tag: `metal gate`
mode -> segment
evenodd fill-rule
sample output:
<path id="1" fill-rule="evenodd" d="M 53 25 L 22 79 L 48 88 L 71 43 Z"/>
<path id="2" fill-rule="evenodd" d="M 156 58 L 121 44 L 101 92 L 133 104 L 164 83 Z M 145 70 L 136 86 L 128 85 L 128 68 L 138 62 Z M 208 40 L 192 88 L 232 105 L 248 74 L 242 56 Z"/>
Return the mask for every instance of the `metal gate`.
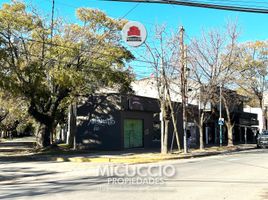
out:
<path id="1" fill-rule="evenodd" d="M 143 120 L 135 119 L 125 119 L 124 122 L 124 148 L 132 148 L 143 147 Z"/>

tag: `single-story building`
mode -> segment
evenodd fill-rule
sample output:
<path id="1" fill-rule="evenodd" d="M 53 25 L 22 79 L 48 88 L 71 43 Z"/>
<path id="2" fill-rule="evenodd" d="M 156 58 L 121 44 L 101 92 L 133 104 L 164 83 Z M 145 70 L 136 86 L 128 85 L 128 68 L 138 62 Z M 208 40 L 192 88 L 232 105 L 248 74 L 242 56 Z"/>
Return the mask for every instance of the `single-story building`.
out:
<path id="1" fill-rule="evenodd" d="M 134 95 L 123 95 L 116 93 L 111 93 L 107 94 L 98 94 L 87 97 L 81 104 L 77 106 L 77 117 L 76 119 L 77 131 L 76 141 L 78 148 L 83 148 L 107 150 L 119 150 L 133 148 L 144 148 L 149 149 L 161 147 L 161 123 L 159 119 L 160 107 L 158 99 Z M 235 143 L 254 142 L 255 138 L 254 126 L 258 125 L 257 115 L 253 113 L 248 113 L 243 111 L 243 106 L 242 104 L 232 111 L 232 120 L 235 125 L 233 134 Z M 212 114 L 209 120 L 204 123 L 204 140 L 205 144 L 218 145 L 219 141 L 218 109 Z M 199 147 L 199 136 L 198 129 L 195 123 L 198 120 L 199 114 L 198 106 L 189 104 L 187 108 L 190 111 L 187 118 L 187 129 L 191 136 L 191 147 Z M 177 122 L 177 126 L 180 136 L 180 144 L 182 148 L 183 137 L 181 103 L 175 103 L 175 109 Z M 174 140 L 174 131 L 172 123 L 169 124 L 169 148 L 176 148 Z M 227 130 L 224 125 L 223 130 L 223 142 L 227 143 Z"/>
<path id="2" fill-rule="evenodd" d="M 82 104 L 77 106 L 77 134 L 76 141 L 78 146 L 83 147 L 97 149 L 105 149 L 116 150 L 134 148 L 160 148 L 161 144 L 160 142 L 161 136 L 161 124 L 159 119 L 160 107 L 157 99 L 132 95 L 108 94 L 103 95 L 97 95 L 91 96 L 85 100 Z M 189 119 L 188 127 L 193 137 L 196 138 L 197 130 L 193 118 Z M 177 128 L 182 134 L 182 115 L 180 111 L 179 104 L 177 107 Z M 172 123 L 170 123 L 169 130 L 169 145 L 175 146 Z M 196 143 L 195 139 L 192 141 Z M 197 107 L 193 107 L 197 110 Z"/>

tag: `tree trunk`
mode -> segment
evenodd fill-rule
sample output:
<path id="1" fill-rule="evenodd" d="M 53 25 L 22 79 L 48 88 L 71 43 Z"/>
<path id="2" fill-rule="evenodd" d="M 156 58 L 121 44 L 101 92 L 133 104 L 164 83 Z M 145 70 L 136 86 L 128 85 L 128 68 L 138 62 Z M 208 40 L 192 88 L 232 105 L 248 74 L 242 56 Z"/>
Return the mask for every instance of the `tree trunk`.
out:
<path id="1" fill-rule="evenodd" d="M 28 109 L 28 112 L 40 125 L 38 129 L 38 133 L 36 134 L 37 138 L 37 147 L 41 148 L 49 146 L 53 141 L 53 135 L 55 128 L 57 124 L 57 110 L 61 102 L 64 98 L 68 96 L 69 90 L 67 89 L 61 90 L 63 89 L 59 89 L 55 98 L 50 97 L 49 101 L 47 102 L 51 102 L 46 105 L 41 104 L 41 105 L 37 104 L 35 98 L 31 98 L 30 105 Z"/>
<path id="2" fill-rule="evenodd" d="M 28 113 L 39 123 L 39 127 L 37 129 L 36 137 L 37 148 L 43 148 L 49 146 L 50 146 L 52 138 L 52 134 L 55 127 L 54 127 L 56 123 L 55 122 L 55 113 L 54 115 L 52 114 L 43 113 L 38 110 L 36 105 L 34 101 L 32 101 L 29 108 L 28 109 Z"/>
<path id="3" fill-rule="evenodd" d="M 233 125 L 229 124 L 231 123 L 226 123 L 228 135 L 228 146 L 233 146 Z"/>
<path id="4" fill-rule="evenodd" d="M 168 134 L 169 124 L 169 120 L 165 120 L 165 126 L 164 137 L 163 144 L 163 148 L 161 153 L 163 154 L 167 154 L 168 152 Z"/>
<path id="5" fill-rule="evenodd" d="M 266 110 L 263 105 L 262 110 L 262 116 L 263 124 L 262 128 L 261 126 L 262 130 L 267 130 L 267 121 L 266 123 L 267 119 L 266 114 Z"/>
<path id="6" fill-rule="evenodd" d="M 67 127 L 63 126 L 61 128 L 61 141 L 66 143 L 66 128 Z"/>
<path id="7" fill-rule="evenodd" d="M 4 138 L 5 136 L 4 131 L 1 131 L 1 138 Z"/>
<path id="8" fill-rule="evenodd" d="M 50 125 L 43 124 L 39 124 L 39 126 L 37 130 L 36 139 L 37 148 L 44 148 L 50 145 L 51 144 L 50 142 L 50 138 L 51 132 L 53 128 L 52 129 L 52 124 Z"/>
<path id="9" fill-rule="evenodd" d="M 68 121 L 68 127 L 67 138 L 66 142 L 69 146 L 74 148 L 75 150 L 76 146 L 75 148 L 76 143 L 75 145 L 76 128 L 76 107 L 75 105 L 71 105 L 69 106 Z"/>
<path id="10" fill-rule="evenodd" d="M 204 119 L 203 121 L 204 117 L 204 113 L 202 111 L 199 121 L 199 126 L 198 124 L 199 130 L 199 136 L 200 150 L 203 150 L 204 148 L 204 144 L 203 131 L 203 127 Z"/>
<path id="11" fill-rule="evenodd" d="M 227 118 L 226 124 L 227 128 L 228 142 L 228 146 L 233 146 L 233 128 L 234 126 L 231 121 L 231 114 L 228 106 L 227 101 L 224 96 L 222 97 L 226 112 Z"/>
<path id="12" fill-rule="evenodd" d="M 259 105 L 261 109 L 262 113 L 262 122 L 263 120 L 262 126 L 260 131 L 265 130 L 267 130 L 267 111 L 264 104 L 263 95 L 262 96 L 258 96 L 259 101 Z"/>
<path id="13" fill-rule="evenodd" d="M 173 108 L 171 99 L 169 91 L 169 89 L 167 93 L 168 102 L 171 112 L 171 117 L 174 129 L 175 137 L 176 137 L 176 141 L 178 149 L 179 152 L 181 150 L 179 137 L 179 133 L 177 127 L 177 121 L 175 115 L 174 109 Z"/>
<path id="14" fill-rule="evenodd" d="M 50 132 L 50 144 L 53 144 L 54 140 L 54 137 L 55 129 L 52 129 Z"/>
<path id="15" fill-rule="evenodd" d="M 203 132 L 203 125 L 199 126 L 199 138 L 200 146 L 200 150 L 203 150 L 204 149 L 204 145 Z"/>
<path id="16" fill-rule="evenodd" d="M 161 106 L 160 108 L 161 112 L 160 113 L 161 129 L 161 153 L 164 152 L 164 145 L 165 129 L 165 123 L 164 119 L 166 115 L 165 112 L 165 105 L 162 99 L 160 102 Z"/>

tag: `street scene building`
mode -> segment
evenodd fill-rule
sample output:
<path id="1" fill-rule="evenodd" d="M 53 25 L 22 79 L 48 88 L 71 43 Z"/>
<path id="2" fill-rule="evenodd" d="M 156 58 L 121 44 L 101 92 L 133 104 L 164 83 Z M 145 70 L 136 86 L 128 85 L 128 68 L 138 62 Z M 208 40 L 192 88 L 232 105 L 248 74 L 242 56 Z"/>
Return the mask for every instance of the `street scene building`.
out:
<path id="1" fill-rule="evenodd" d="M 265 25 L 268 20 L 268 2 L 264 0 L 253 1 L 235 0 L 216 1 L 210 0 L 95 0 L 88 1 L 53 0 L 0 0 L 0 200 L 85 200 L 89 199 L 104 200 L 117 199 L 138 200 L 268 200 L 268 30 Z"/>
<path id="2" fill-rule="evenodd" d="M 161 124 L 159 116 L 160 114 L 160 104 L 157 98 L 157 89 L 150 83 L 153 79 L 144 79 L 133 83 L 134 89 L 136 93 L 144 96 L 130 95 L 121 95 L 117 93 L 104 94 L 92 96 L 84 100 L 84 104 L 77 106 L 77 143 L 83 148 L 112 149 L 116 150 L 134 148 L 143 148 L 147 149 L 154 148 L 160 148 L 161 144 Z M 244 102 L 242 101 L 237 104 L 233 105 L 231 117 L 234 125 L 233 134 L 233 140 L 235 144 L 250 143 L 255 143 L 258 129 L 258 115 L 253 113 L 243 111 Z M 219 114 L 219 105 L 212 105 L 210 109 L 205 112 L 209 119 L 204 123 L 203 132 L 204 143 L 207 145 L 219 145 L 219 126 L 218 122 Z M 190 147 L 199 148 L 199 136 L 198 128 L 196 124 L 199 116 L 198 100 L 191 100 L 197 104 L 188 104 L 187 131 L 191 136 Z M 181 102 L 176 102 L 176 111 L 177 127 L 180 132 L 183 132 L 182 123 L 182 119 Z M 168 131 L 173 134 L 169 135 L 169 146 L 172 150 L 174 143 L 174 129 L 171 124 Z M 227 145 L 227 130 L 224 125 L 223 132 L 223 142 Z M 182 136 L 180 141 L 184 142 Z"/>

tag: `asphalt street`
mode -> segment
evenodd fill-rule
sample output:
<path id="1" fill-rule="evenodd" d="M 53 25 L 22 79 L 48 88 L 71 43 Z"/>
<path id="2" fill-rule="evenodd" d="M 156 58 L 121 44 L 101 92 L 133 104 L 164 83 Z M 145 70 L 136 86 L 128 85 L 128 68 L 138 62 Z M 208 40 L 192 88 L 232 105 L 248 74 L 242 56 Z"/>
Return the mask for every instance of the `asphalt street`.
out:
<path id="1" fill-rule="evenodd" d="M 217 200 L 221 199 L 248 200 L 261 200 L 268 199 L 268 149 L 261 149 L 210 157 L 167 161 L 156 164 L 131 165 L 130 169 L 143 168 L 147 173 L 150 167 L 161 166 L 161 167 L 170 166 L 174 167 L 175 171 L 175 175 L 168 177 L 151 177 L 154 182 L 144 182 L 140 184 L 134 181 L 122 184 L 119 180 L 130 180 L 124 173 L 128 168 L 120 168 L 124 175 L 122 179 L 114 174 L 107 177 L 100 174 L 100 169 L 107 169 L 107 164 L 89 163 L 55 162 L 27 162 L 1 161 L 0 166 L 0 199 L 10 199 L 14 200 L 29 199 L 55 200 L 60 199 L 69 200 L 79 199 L 83 200 L 90 199 L 112 199 L 165 200 L 173 199 L 180 200 L 196 199 Z M 162 183 L 157 183 L 157 178 L 161 179 Z M 135 175 L 132 180 L 139 177 Z M 147 179 L 147 177 L 143 177 L 143 180 Z M 116 182 L 108 182 L 114 180 Z"/>

